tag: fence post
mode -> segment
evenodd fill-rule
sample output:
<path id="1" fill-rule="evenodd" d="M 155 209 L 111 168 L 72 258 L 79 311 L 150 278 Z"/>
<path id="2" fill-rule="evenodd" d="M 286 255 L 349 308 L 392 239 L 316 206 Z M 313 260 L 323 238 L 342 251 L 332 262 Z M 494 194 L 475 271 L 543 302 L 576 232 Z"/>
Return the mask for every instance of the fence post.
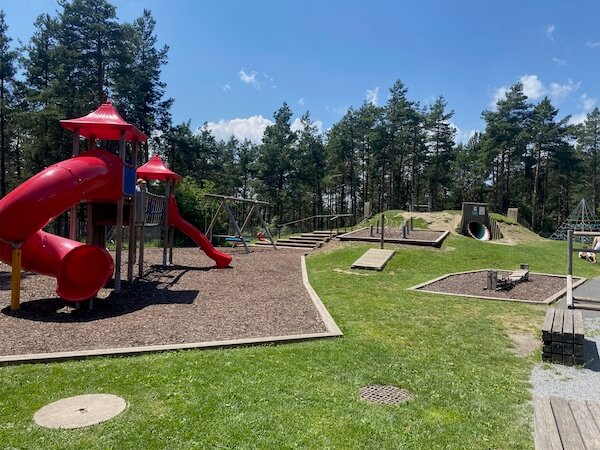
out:
<path id="1" fill-rule="evenodd" d="M 381 219 L 381 231 L 380 244 L 380 248 L 383 249 L 384 247 L 384 230 L 385 226 L 384 221 L 385 223 L 385 217 L 383 213 L 382 212 Z"/>

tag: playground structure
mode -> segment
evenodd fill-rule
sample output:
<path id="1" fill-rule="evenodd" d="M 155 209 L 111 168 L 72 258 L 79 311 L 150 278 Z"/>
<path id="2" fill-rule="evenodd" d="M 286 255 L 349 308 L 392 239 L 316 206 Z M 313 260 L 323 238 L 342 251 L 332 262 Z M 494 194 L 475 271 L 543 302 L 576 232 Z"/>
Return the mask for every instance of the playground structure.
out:
<path id="1" fill-rule="evenodd" d="M 229 267 L 232 257 L 215 249 L 203 233 L 180 216 L 174 194 L 174 184 L 183 178 L 166 167 L 159 156 L 155 155 L 145 164 L 139 167 L 136 172 L 138 179 L 143 180 L 157 180 L 165 182 L 165 196 L 159 196 L 147 192 L 147 183 L 142 183 L 136 194 L 136 212 L 135 226 L 133 230 L 133 243 L 134 253 L 139 239 L 139 273 L 141 278 L 143 271 L 144 249 L 144 230 L 146 225 L 155 225 L 162 224 L 164 233 L 163 242 L 163 267 L 173 263 L 174 228 L 177 228 L 193 240 L 209 257 L 215 261 L 217 268 Z"/>
<path id="2" fill-rule="evenodd" d="M 121 292 L 121 268 L 124 224 L 134 229 L 134 214 L 136 167 L 139 144 L 148 138 L 134 126 L 124 121 L 109 101 L 93 112 L 81 118 L 60 121 L 61 126 L 73 133 L 73 149 L 71 158 L 48 167 L 26 181 L 0 200 L 0 259 L 12 266 L 11 279 L 11 309 L 19 310 L 21 269 L 56 277 L 57 282 L 56 293 L 65 301 L 76 303 L 91 299 L 104 287 L 114 272 L 114 292 Z M 45 232 L 41 229 L 65 211 L 69 211 L 69 239 Z M 77 204 L 87 204 L 86 244 L 77 241 Z M 168 210 L 172 212 L 169 224 L 190 230 L 187 223 L 179 216 L 174 197 L 168 197 Z M 107 224 L 115 226 L 115 261 L 105 248 Z M 96 141 L 119 141 L 119 155 L 115 156 L 107 150 L 96 148 Z M 135 245 L 129 245 L 128 280 L 132 281 L 135 256 Z M 196 235 L 208 255 L 218 256 L 208 241 L 204 242 Z M 87 139 L 87 150 L 80 154 L 80 138 Z M 217 266 L 224 267 L 225 260 L 221 259 Z"/>
<path id="3" fill-rule="evenodd" d="M 458 231 L 465 236 L 469 236 L 475 239 L 484 241 L 503 238 L 498 225 L 489 215 L 489 206 L 485 203 L 481 203 L 463 202 L 462 207 L 462 216 Z"/>
<path id="4" fill-rule="evenodd" d="M 568 238 L 567 234 L 568 230 L 575 230 L 579 232 L 589 232 L 593 235 L 600 234 L 600 222 L 593 212 L 588 208 L 585 198 L 582 198 L 578 204 L 570 214 L 548 239 L 555 240 L 567 240 Z M 589 239 L 588 235 L 577 234 L 576 239 L 584 241 Z"/>
<path id="5" fill-rule="evenodd" d="M 205 194 L 206 198 L 218 200 L 219 204 L 211 219 L 210 223 L 206 231 L 209 241 L 213 238 L 224 238 L 226 242 L 243 245 L 246 253 L 250 252 L 247 243 L 248 239 L 242 234 L 248 225 L 249 225 L 253 215 L 257 218 L 260 225 L 261 230 L 257 236 L 261 240 L 268 239 L 273 249 L 277 249 L 276 244 L 270 232 L 262 214 L 260 208 L 269 206 L 269 203 L 257 200 L 228 196 L 213 194 Z M 219 217 L 220 211 L 225 210 L 232 226 L 236 232 L 232 235 L 213 235 L 212 231 Z M 250 209 L 245 216 L 241 228 L 231 208 L 231 206 L 238 204 L 251 205 Z"/>
<path id="6" fill-rule="evenodd" d="M 519 283 L 529 280 L 529 264 L 521 264 L 519 269 L 507 274 L 508 275 L 499 277 L 497 270 L 487 270 L 486 279 L 486 287 L 483 289 L 496 291 L 501 290 L 509 290 L 516 286 Z"/>

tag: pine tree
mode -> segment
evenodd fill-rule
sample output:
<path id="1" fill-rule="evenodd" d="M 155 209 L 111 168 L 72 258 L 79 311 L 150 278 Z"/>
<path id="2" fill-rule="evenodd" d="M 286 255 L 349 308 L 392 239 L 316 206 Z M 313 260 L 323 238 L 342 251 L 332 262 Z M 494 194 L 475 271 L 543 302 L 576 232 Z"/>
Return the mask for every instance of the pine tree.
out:
<path id="1" fill-rule="evenodd" d="M 450 173 L 448 169 L 453 159 L 454 144 L 455 128 L 451 125 L 450 120 L 454 114 L 454 111 L 446 112 L 447 104 L 442 95 L 429 107 L 429 111 L 425 118 L 426 134 L 426 143 L 428 155 L 427 160 L 427 168 L 426 177 L 428 184 L 434 210 L 445 208 L 446 194 L 450 180 Z"/>
<path id="2" fill-rule="evenodd" d="M 292 112 L 286 102 L 274 113 L 275 124 L 268 126 L 265 130 L 262 144 L 259 148 L 258 165 L 258 177 L 259 187 L 266 197 L 280 224 L 284 219 L 284 201 L 291 168 L 290 159 L 293 146 L 296 140 L 296 135 L 291 129 L 291 122 Z M 293 210 L 292 205 L 289 205 L 288 211 Z"/>
<path id="3" fill-rule="evenodd" d="M 122 115 L 129 121 L 134 124 L 153 141 L 154 145 L 158 146 L 161 134 L 167 130 L 171 123 L 170 108 L 174 102 L 172 98 L 164 98 L 166 84 L 161 79 L 161 68 L 167 64 L 168 46 L 157 48 L 157 37 L 155 33 L 156 22 L 150 11 L 145 9 L 141 17 L 134 21 L 132 25 L 126 24 L 122 26 L 122 33 L 124 38 L 120 45 L 121 50 L 119 60 L 114 72 L 114 101 Z M 144 145 L 144 160 L 148 159 L 149 147 Z"/>
<path id="4" fill-rule="evenodd" d="M 10 151 L 10 140 L 9 136 L 11 123 L 14 113 L 13 109 L 16 68 L 18 52 L 10 47 L 10 43 L 12 40 L 8 35 L 8 25 L 6 24 L 4 11 L 0 11 L 0 197 L 6 196 L 7 190 L 7 158 Z"/>
<path id="5" fill-rule="evenodd" d="M 506 94 L 505 98 L 498 100 L 496 111 L 483 111 L 483 117 L 486 122 L 486 128 L 483 140 L 483 148 L 491 168 L 491 176 L 494 195 L 492 201 L 494 210 L 505 212 L 513 200 L 513 187 L 511 183 L 516 171 L 525 154 L 528 141 L 528 123 L 531 112 L 527 99 L 523 92 L 523 83 L 515 83 Z"/>
<path id="6" fill-rule="evenodd" d="M 592 211 L 596 212 L 600 206 L 600 198 L 599 196 L 600 188 L 600 110 L 597 106 L 594 110 L 587 114 L 586 119 L 579 130 L 577 138 L 578 146 L 585 160 L 586 173 L 585 177 L 587 188 L 591 193 L 591 205 Z"/>

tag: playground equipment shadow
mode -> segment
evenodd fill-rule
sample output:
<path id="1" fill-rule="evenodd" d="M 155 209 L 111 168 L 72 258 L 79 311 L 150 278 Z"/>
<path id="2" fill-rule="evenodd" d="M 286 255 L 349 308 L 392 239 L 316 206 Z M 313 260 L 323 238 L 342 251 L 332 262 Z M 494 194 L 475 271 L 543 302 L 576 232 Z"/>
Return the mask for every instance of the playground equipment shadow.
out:
<path id="1" fill-rule="evenodd" d="M 23 279 L 22 304 L 20 312 L 11 312 L 8 307 L 11 291 L 0 291 L 0 340 L 4 343 L 0 349 L 0 358 L 11 355 L 28 355 L 63 352 L 179 345 L 247 339 L 254 340 L 274 337 L 277 341 L 292 336 L 304 336 L 332 335 L 311 295 L 303 283 L 301 256 L 295 251 L 258 249 L 249 254 L 235 253 L 231 269 L 215 269 L 214 262 L 196 248 L 175 249 L 174 260 L 177 264 L 166 268 L 161 268 L 162 249 L 148 249 L 146 253 L 147 269 L 142 280 L 123 284 L 123 291 L 118 295 L 107 289 L 101 290 L 92 310 L 84 306 L 76 310 L 62 302 L 54 294 L 55 283 L 53 278 L 33 274 Z M 5 265 L 0 265 L 0 275 L 11 269 Z"/>

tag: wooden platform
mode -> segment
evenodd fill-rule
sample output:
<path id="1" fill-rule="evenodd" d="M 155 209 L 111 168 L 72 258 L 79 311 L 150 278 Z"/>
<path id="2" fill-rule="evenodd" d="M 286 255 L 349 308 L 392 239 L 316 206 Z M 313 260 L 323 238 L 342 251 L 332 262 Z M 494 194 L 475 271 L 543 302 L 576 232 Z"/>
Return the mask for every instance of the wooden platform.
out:
<path id="1" fill-rule="evenodd" d="M 600 449 L 600 402 L 573 400 L 554 397 L 549 398 L 536 395 L 534 399 L 535 445 L 536 450 L 558 449 L 573 450 Z"/>
<path id="2" fill-rule="evenodd" d="M 370 249 L 366 252 L 358 259 L 352 264 L 351 268 L 372 269 L 381 271 L 392 257 L 394 253 L 394 250 L 376 249 Z"/>

